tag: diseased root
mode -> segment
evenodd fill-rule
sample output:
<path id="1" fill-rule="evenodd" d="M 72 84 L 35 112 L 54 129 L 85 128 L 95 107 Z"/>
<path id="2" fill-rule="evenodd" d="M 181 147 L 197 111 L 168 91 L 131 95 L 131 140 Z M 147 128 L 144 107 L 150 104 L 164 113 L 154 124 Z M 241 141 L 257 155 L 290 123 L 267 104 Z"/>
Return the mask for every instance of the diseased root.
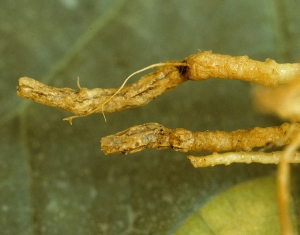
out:
<path id="1" fill-rule="evenodd" d="M 300 64 L 277 64 L 275 61 L 268 59 L 264 62 L 252 60 L 246 56 L 234 57 L 226 55 L 213 54 L 211 51 L 191 55 L 181 62 L 170 62 L 151 65 L 130 75 L 118 89 L 107 89 L 95 88 L 90 90 L 86 88 L 81 88 L 78 82 L 78 91 L 68 88 L 57 88 L 45 85 L 31 78 L 23 77 L 19 79 L 19 84 L 17 88 L 17 93 L 20 97 L 30 99 L 38 103 L 67 110 L 76 115 L 64 119 L 71 123 L 72 119 L 76 117 L 89 115 L 93 113 L 110 113 L 144 105 L 148 103 L 155 98 L 189 80 L 201 81 L 210 77 L 217 78 L 235 79 L 252 82 L 272 87 L 295 80 L 300 73 Z M 134 75 L 143 71 L 158 66 L 157 70 L 149 74 L 144 76 L 138 81 L 125 87 L 126 82 Z"/>
<path id="2" fill-rule="evenodd" d="M 72 120 L 75 118 L 87 116 L 94 113 L 98 112 L 101 109 L 105 122 L 107 122 L 107 120 L 104 113 L 104 106 L 118 94 L 124 87 L 130 78 L 137 74 L 152 68 L 162 66 L 189 66 L 185 63 L 177 63 L 173 62 L 175 63 L 161 63 L 153 64 L 137 71 L 128 76 L 118 90 L 111 96 L 107 99 L 101 104 L 96 108 L 89 113 L 79 116 L 71 116 L 63 119 L 63 120 L 67 120 L 72 126 Z M 79 79 L 78 78 L 77 85 L 80 90 L 81 88 L 81 87 L 79 83 Z"/>
<path id="3" fill-rule="evenodd" d="M 177 67 L 171 66 L 161 66 L 156 71 L 144 76 L 135 83 L 123 87 L 121 92 L 117 93 L 117 89 L 105 89 L 99 88 L 89 89 L 79 87 L 79 91 L 68 88 L 59 88 L 48 86 L 28 77 L 23 77 L 19 79 L 19 85 L 17 88 L 17 93 L 20 97 L 30 99 L 38 103 L 50 106 L 64 109 L 78 116 L 86 116 L 94 112 L 100 112 L 111 113 L 121 111 L 125 109 L 138 107 L 145 105 L 155 98 L 181 84 L 186 80 L 180 73 Z M 106 103 L 102 111 L 102 106 L 106 101 Z"/>
<path id="4" fill-rule="evenodd" d="M 92 89 L 82 88 L 77 80 L 78 91 L 68 88 L 57 88 L 48 86 L 27 77 L 20 78 L 17 93 L 20 97 L 30 99 L 39 103 L 67 110 L 76 115 L 64 119 L 72 123 L 72 119 L 96 113 L 101 112 L 106 120 L 104 113 L 109 113 L 145 105 L 155 98 L 189 80 L 200 81 L 210 77 L 241 80 L 254 83 L 273 88 L 268 90 L 257 90 L 254 94 L 257 106 L 263 111 L 275 114 L 282 118 L 295 122 L 300 122 L 300 111 L 299 107 L 300 99 L 300 64 L 277 64 L 274 60 L 268 59 L 264 62 L 252 60 L 245 56 L 234 57 L 226 55 L 214 54 L 210 51 L 193 54 L 181 62 L 160 63 L 152 65 L 131 74 L 118 89 L 104 89 L 98 88 Z M 133 153 L 148 148 L 155 148 L 159 149 L 170 148 L 181 152 L 205 150 L 215 152 L 237 150 L 251 150 L 255 147 L 263 147 L 272 142 L 278 145 L 287 145 L 282 154 L 277 152 L 272 153 L 256 152 L 240 152 L 219 154 L 215 153 L 205 157 L 198 157 L 188 156 L 195 167 L 213 166 L 219 164 L 230 164 L 234 162 L 242 162 L 249 163 L 254 162 L 279 164 L 277 176 L 277 193 L 282 234 L 287 235 L 293 234 L 290 217 L 288 213 L 289 195 L 289 163 L 299 163 L 299 153 L 296 152 L 300 144 L 299 124 L 290 125 L 286 123 L 279 127 L 255 128 L 248 130 L 239 130 L 227 133 L 222 131 L 204 132 L 193 132 L 180 128 L 172 130 L 155 123 L 149 123 L 140 126 L 136 126 L 114 135 L 101 138 L 101 148 L 105 154 L 117 153 L 122 154 Z M 132 76 L 153 67 L 158 67 L 156 71 L 144 76 L 131 85 L 124 86 Z"/>
<path id="5" fill-rule="evenodd" d="M 281 145 L 284 145 L 290 143 L 290 139 L 294 137 L 296 133 L 300 131 L 300 124 L 295 124 L 295 128 L 286 139 L 285 137 L 291 127 L 291 124 L 285 123 L 278 127 L 268 127 L 264 128 L 256 127 L 252 129 L 244 130 L 238 130 L 230 132 L 217 131 L 192 132 L 182 128 L 176 128 L 174 131 L 156 123 L 146 123 L 146 124 L 135 126 L 116 134 L 104 137 L 101 140 L 101 149 L 106 154 L 128 154 L 140 151 L 144 149 L 151 148 L 161 149 L 170 148 L 176 151 L 185 152 L 207 151 L 214 152 L 237 150 L 247 150 L 249 151 L 256 147 L 263 147 L 270 143 L 277 142 Z M 278 140 L 284 140 L 279 142 Z"/>

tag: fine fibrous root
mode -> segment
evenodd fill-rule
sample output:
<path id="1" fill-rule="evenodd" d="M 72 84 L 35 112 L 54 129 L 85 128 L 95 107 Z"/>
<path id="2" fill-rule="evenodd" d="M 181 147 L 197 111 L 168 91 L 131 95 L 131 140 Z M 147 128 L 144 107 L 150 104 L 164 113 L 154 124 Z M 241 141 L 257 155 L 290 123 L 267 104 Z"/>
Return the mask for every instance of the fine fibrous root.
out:
<path id="1" fill-rule="evenodd" d="M 149 123 L 141 125 L 132 127 L 116 134 L 104 137 L 101 140 L 101 149 L 106 154 L 127 154 L 137 152 L 149 148 L 163 149 L 167 148 L 171 148 L 176 151 L 185 152 L 207 151 L 214 152 L 237 150 L 247 150 L 249 151 L 256 147 L 263 147 L 271 143 L 279 142 L 279 145 L 284 145 L 289 143 L 291 138 L 300 130 L 300 124 L 296 124 L 295 128 L 288 138 L 285 138 L 292 124 L 285 123 L 277 127 L 264 127 L 266 128 L 257 127 L 246 130 L 238 130 L 230 132 L 217 131 L 192 132 L 182 128 L 176 128 L 174 131 L 156 123 Z M 280 142 L 277 140 L 285 140 Z"/>
<path id="2" fill-rule="evenodd" d="M 287 83 L 296 79 L 300 72 L 300 64 L 277 64 L 275 61 L 268 59 L 264 62 L 252 60 L 245 56 L 234 57 L 226 55 L 213 54 L 210 50 L 189 56 L 181 62 L 169 62 L 156 64 L 145 68 L 130 75 L 119 89 L 107 89 L 95 88 L 93 89 L 81 88 L 79 84 L 79 90 L 67 88 L 57 88 L 45 85 L 31 78 L 23 77 L 19 79 L 19 84 L 17 88 L 17 93 L 20 97 L 30 99 L 38 103 L 50 106 L 64 109 L 76 115 L 65 119 L 70 121 L 77 116 L 86 116 L 93 113 L 110 113 L 144 105 L 148 103 L 155 98 L 189 80 L 203 80 L 210 77 L 243 80 L 273 87 L 283 83 Z M 134 83 L 130 85 L 125 86 L 125 82 L 133 75 L 141 71 L 151 68 L 159 65 L 156 71 L 144 76 Z"/>

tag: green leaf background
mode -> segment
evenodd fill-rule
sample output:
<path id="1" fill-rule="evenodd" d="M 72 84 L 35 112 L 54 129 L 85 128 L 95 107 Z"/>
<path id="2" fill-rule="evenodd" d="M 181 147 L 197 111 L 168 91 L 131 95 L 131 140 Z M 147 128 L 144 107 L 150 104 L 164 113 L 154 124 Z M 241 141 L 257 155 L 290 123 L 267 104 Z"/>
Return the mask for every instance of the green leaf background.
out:
<path id="1" fill-rule="evenodd" d="M 247 165 L 237 164 L 200 169 L 194 169 L 186 158 L 186 154 L 165 150 L 149 150 L 131 155 L 104 155 L 99 146 L 100 138 L 138 124 L 149 122 L 158 122 L 170 128 L 183 127 L 192 130 L 229 130 L 281 124 L 281 120 L 254 112 L 251 101 L 251 84 L 238 81 L 211 79 L 201 82 L 187 82 L 174 90 L 154 100 L 146 106 L 107 115 L 108 123 L 104 122 L 103 117 L 98 114 L 74 120 L 72 127 L 61 119 L 70 115 L 65 111 L 44 106 L 18 97 L 15 90 L 20 76 L 29 76 L 49 85 L 76 88 L 76 79 L 80 76 L 81 86 L 90 88 L 99 87 L 119 87 L 129 74 L 150 64 L 170 60 L 180 60 L 197 51 L 212 50 L 216 53 L 224 53 L 234 55 L 248 55 L 254 59 L 264 60 L 270 58 L 283 62 L 297 62 L 300 54 L 300 4 L 295 0 L 258 1 L 220 0 L 213 1 L 195 0 L 185 1 L 97 0 L 55 0 L 51 1 L 31 0 L 20 0 L 8 1 L 0 0 L 0 72 L 0 113 L 0 228 L 1 234 L 131 234 L 171 234 L 205 204 L 225 190 L 244 181 L 265 176 L 275 176 L 276 166 L 253 164 Z M 295 215 L 299 217 L 299 166 L 294 166 L 292 187 Z"/>

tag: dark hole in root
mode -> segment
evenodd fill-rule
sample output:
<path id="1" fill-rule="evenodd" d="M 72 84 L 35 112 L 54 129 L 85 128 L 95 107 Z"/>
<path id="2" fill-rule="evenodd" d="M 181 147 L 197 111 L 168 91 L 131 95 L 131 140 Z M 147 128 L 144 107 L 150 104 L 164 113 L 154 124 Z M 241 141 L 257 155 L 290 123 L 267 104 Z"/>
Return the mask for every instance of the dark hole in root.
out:
<path id="1" fill-rule="evenodd" d="M 186 75 L 188 66 L 177 66 L 178 69 L 181 75 L 185 76 Z M 187 62 L 185 61 L 185 60 L 181 62 L 183 63 Z"/>

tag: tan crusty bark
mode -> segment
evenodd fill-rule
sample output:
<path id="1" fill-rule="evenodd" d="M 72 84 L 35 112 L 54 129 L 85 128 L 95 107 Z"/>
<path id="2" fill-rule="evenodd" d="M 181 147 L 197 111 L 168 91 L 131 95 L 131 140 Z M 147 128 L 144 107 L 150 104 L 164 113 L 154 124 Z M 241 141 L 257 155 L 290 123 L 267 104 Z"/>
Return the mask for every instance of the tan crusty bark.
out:
<path id="1" fill-rule="evenodd" d="M 176 151 L 185 152 L 190 152 L 205 151 L 216 152 L 238 150 L 236 151 L 245 150 L 249 151 L 256 147 L 265 147 L 271 143 L 276 143 L 278 146 L 288 144 L 293 137 L 300 131 L 300 124 L 296 124 L 295 128 L 286 139 L 286 135 L 289 131 L 291 124 L 285 123 L 277 127 L 269 127 L 263 128 L 257 127 L 246 130 L 238 130 L 230 132 L 220 131 L 214 131 L 194 132 L 181 128 L 177 128 L 173 130 L 167 128 L 157 123 L 147 123 L 145 124 L 131 127 L 116 134 L 104 137 L 101 140 L 101 149 L 106 154 L 128 154 L 140 151 L 144 149 L 151 148 L 161 149 L 170 148 Z"/>
<path id="2" fill-rule="evenodd" d="M 234 57 L 226 55 L 213 54 L 212 52 L 208 51 L 189 56 L 183 62 L 173 62 L 187 64 L 180 66 L 172 66 L 170 62 L 163 66 L 158 67 L 156 71 L 144 76 L 134 83 L 123 87 L 121 91 L 106 103 L 107 100 L 116 93 L 117 89 L 109 89 L 93 88 L 95 89 L 80 88 L 76 90 L 68 88 L 57 88 L 45 85 L 31 78 L 23 77 L 19 79 L 19 84 L 17 88 L 17 93 L 20 97 L 30 99 L 36 102 L 47 105 L 64 109 L 78 116 L 85 116 L 95 112 L 102 112 L 109 113 L 144 105 L 148 103 L 153 99 L 189 80 L 203 80 L 210 77 L 217 78 L 235 79 L 257 83 L 266 86 L 274 86 L 294 80 L 300 73 L 300 64 L 277 64 L 275 61 L 268 59 L 264 62 L 252 60 L 246 56 Z"/>

